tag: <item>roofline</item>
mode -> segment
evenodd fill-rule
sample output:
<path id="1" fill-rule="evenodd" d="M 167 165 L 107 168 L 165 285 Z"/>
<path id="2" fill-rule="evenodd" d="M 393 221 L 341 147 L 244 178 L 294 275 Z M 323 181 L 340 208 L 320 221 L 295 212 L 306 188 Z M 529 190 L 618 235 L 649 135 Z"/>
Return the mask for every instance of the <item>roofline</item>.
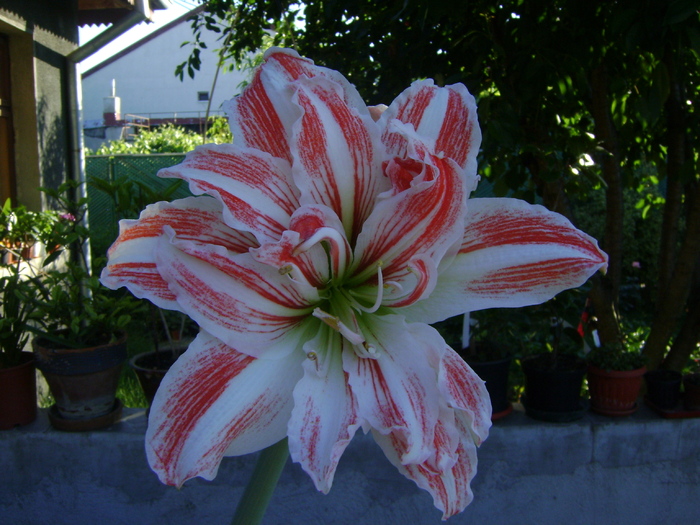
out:
<path id="1" fill-rule="evenodd" d="M 98 71 L 126 55 L 130 53 L 134 50 L 165 32 L 178 25 L 194 15 L 204 10 L 207 4 L 202 4 L 149 34 L 123 49 L 114 55 L 108 58 L 81 74 L 83 79 Z"/>

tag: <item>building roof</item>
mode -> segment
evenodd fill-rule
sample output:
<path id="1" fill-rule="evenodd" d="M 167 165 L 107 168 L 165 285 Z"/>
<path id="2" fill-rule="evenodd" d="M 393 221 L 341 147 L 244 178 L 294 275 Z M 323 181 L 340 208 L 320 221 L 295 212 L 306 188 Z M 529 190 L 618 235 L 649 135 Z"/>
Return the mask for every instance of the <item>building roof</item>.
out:
<path id="1" fill-rule="evenodd" d="M 174 27 L 182 23 L 195 14 L 201 11 L 205 8 L 205 5 L 201 5 L 179 17 L 149 34 L 141 39 L 126 47 L 119 52 L 84 72 L 81 77 L 85 78 L 107 66 L 122 57 L 126 55 Z"/>
<path id="2" fill-rule="evenodd" d="M 78 26 L 112 24 L 118 22 L 137 7 L 138 0 L 78 0 Z M 170 0 L 147 0 L 151 10 L 160 10 L 170 8 Z"/>

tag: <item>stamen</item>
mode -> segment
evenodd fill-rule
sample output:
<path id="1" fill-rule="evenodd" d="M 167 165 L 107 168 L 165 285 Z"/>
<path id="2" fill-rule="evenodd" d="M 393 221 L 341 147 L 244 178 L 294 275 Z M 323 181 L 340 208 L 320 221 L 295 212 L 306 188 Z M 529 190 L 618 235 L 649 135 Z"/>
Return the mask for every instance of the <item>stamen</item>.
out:
<path id="1" fill-rule="evenodd" d="M 377 264 L 377 272 L 378 284 L 377 288 L 378 292 L 373 306 L 365 310 L 368 313 L 373 313 L 377 311 L 382 304 L 384 289 L 383 275 L 381 267 L 383 263 L 380 259 Z"/>
<path id="2" fill-rule="evenodd" d="M 345 245 L 345 238 L 336 229 L 329 227 L 321 227 L 310 237 L 305 241 L 297 246 L 294 250 L 293 255 L 296 256 L 312 247 L 319 242 L 324 240 L 328 240 L 338 248 Z"/>
<path id="3" fill-rule="evenodd" d="M 352 344 L 357 345 L 364 343 L 365 341 L 363 336 L 353 331 L 338 318 L 324 311 L 319 308 L 315 308 L 312 314 L 315 318 L 316 317 L 338 332 Z"/>
<path id="4" fill-rule="evenodd" d="M 316 353 L 312 351 L 312 352 L 307 353 L 306 356 L 308 359 L 314 363 L 316 371 L 319 372 L 319 364 L 318 357 Z"/>
<path id="5" fill-rule="evenodd" d="M 388 281 L 384 283 L 384 287 L 387 289 L 391 288 L 396 291 L 401 292 L 403 292 L 403 287 L 399 282 L 393 281 Z"/>
<path id="6" fill-rule="evenodd" d="M 286 275 L 290 274 L 293 270 L 294 269 L 293 265 L 289 264 L 278 269 L 279 274 L 282 275 Z"/>

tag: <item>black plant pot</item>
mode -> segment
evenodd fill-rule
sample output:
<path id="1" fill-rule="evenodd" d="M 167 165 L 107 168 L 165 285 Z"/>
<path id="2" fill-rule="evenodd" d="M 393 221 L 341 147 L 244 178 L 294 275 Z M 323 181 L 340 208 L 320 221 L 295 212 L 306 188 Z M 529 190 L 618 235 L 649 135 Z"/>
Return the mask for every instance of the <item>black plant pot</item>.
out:
<path id="1" fill-rule="evenodd" d="M 657 369 L 646 373 L 645 378 L 647 389 L 647 398 L 649 402 L 657 408 L 663 410 L 672 410 L 676 408 L 680 400 L 680 389 L 682 381 L 682 376 L 679 372 L 668 370 Z"/>
<path id="2" fill-rule="evenodd" d="M 169 351 L 153 351 L 134 356 L 130 361 L 130 365 L 135 372 L 138 380 L 143 390 L 148 403 L 149 408 L 164 376 L 175 361 L 173 354 Z"/>
<path id="3" fill-rule="evenodd" d="M 525 379 L 525 390 L 523 402 L 527 415 L 535 419 L 553 422 L 566 422 L 578 420 L 586 413 L 581 396 L 582 383 L 588 366 L 584 360 L 575 356 L 559 355 L 555 363 L 551 354 L 541 354 L 523 359 L 521 363 Z"/>
<path id="4" fill-rule="evenodd" d="M 492 419 L 498 419 L 505 416 L 512 411 L 512 406 L 508 398 L 508 381 L 511 358 L 507 358 L 493 361 L 476 361 L 468 360 L 467 363 L 481 379 L 485 381 L 492 405 Z"/>

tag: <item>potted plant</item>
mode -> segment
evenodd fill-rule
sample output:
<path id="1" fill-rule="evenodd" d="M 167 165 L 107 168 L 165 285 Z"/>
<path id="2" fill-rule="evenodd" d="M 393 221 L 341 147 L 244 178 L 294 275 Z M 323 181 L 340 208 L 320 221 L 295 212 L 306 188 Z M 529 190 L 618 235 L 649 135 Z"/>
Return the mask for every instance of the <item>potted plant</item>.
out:
<path id="1" fill-rule="evenodd" d="M 588 382 L 591 410 L 609 416 L 625 416 L 634 413 L 638 407 L 637 401 L 646 371 L 645 358 L 639 351 L 623 341 L 594 348 L 588 355 Z"/>
<path id="2" fill-rule="evenodd" d="M 2 266 L 0 278 L 0 430 L 8 429 L 18 425 L 24 425 L 32 422 L 36 418 L 37 410 L 36 379 L 33 353 L 24 351 L 29 336 L 28 327 L 33 311 L 31 304 L 24 299 L 31 286 L 31 276 L 23 275 L 19 261 L 16 265 Z"/>
<path id="3" fill-rule="evenodd" d="M 551 316 L 550 321 L 550 339 L 543 343 L 547 351 L 521 358 L 521 366 L 524 376 L 524 391 L 522 401 L 527 415 L 535 419 L 553 422 L 570 422 L 581 418 L 585 413 L 581 393 L 583 381 L 586 371 L 586 361 L 581 357 L 583 350 L 583 339 L 575 328 L 558 316 Z"/>
<path id="4" fill-rule="evenodd" d="M 653 408 L 662 413 L 673 411 L 679 406 L 681 395 L 682 374 L 678 371 L 659 368 L 655 370 L 649 371 L 644 375 L 647 391 L 645 400 Z"/>
<path id="5" fill-rule="evenodd" d="M 36 282 L 37 286 L 32 301 L 40 325 L 32 330 L 38 335 L 32 342 L 38 370 L 43 372 L 56 403 L 49 410 L 49 418 L 54 427 L 64 430 L 88 430 L 108 426 L 118 419 L 122 406 L 115 396 L 122 365 L 127 358 L 125 327 L 129 322 L 137 301 L 129 294 L 117 294 L 101 286 L 94 272 L 88 256 L 89 232 L 84 222 L 86 199 L 73 197 L 79 186 L 73 182 L 63 183 L 57 190 L 42 189 L 63 212 L 60 216 L 51 240 L 56 249 L 48 255 Z"/>
<path id="6" fill-rule="evenodd" d="M 469 316 L 469 328 L 464 330 L 465 335 L 463 339 L 468 340 L 468 344 L 462 343 L 459 353 L 476 373 L 484 380 L 491 399 L 493 409 L 492 420 L 500 419 L 512 412 L 512 405 L 509 394 L 509 383 L 510 371 L 514 353 L 523 332 L 522 320 L 523 316 L 521 309 L 502 308 L 479 311 Z"/>
<path id="7" fill-rule="evenodd" d="M 178 358 L 187 348 L 193 339 L 188 332 L 193 323 L 185 313 L 166 311 L 150 304 L 151 319 L 150 330 L 155 350 L 138 354 L 131 358 L 130 365 L 134 371 L 141 386 L 147 401 L 150 406 L 163 377 Z"/>
<path id="8" fill-rule="evenodd" d="M 683 399 L 685 409 L 689 411 L 700 411 L 700 371 L 697 371 L 684 374 L 683 379 L 684 394 Z"/>
<path id="9" fill-rule="evenodd" d="M 37 212 L 27 210 L 23 205 L 12 207 L 11 199 L 7 199 L 0 211 L 0 241 L 3 247 L 3 265 L 12 265 L 22 261 L 26 261 L 37 255 L 36 248 L 43 235 L 52 230 L 56 217 L 51 211 Z"/>

